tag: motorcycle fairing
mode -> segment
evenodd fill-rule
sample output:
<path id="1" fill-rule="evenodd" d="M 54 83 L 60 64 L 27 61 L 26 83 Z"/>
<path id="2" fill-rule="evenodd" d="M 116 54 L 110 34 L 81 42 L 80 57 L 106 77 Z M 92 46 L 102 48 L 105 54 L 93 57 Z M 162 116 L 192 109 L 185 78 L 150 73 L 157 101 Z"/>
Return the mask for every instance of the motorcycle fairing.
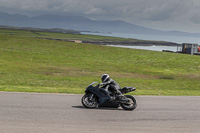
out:
<path id="1" fill-rule="evenodd" d="M 98 98 L 99 100 L 99 104 L 102 104 L 106 101 L 110 99 L 110 98 L 106 96 L 100 91 L 99 92 L 99 88 L 98 87 L 94 87 L 91 85 L 89 86 L 88 86 L 85 92 L 86 93 L 91 93 L 95 94 Z"/>

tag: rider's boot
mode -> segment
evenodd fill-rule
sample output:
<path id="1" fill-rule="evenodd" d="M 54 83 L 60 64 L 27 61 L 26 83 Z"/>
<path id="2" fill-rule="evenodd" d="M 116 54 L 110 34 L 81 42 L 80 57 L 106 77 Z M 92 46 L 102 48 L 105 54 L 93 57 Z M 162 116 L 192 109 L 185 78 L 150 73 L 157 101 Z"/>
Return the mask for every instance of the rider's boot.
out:
<path id="1" fill-rule="evenodd" d="M 117 97 L 118 97 L 120 101 L 126 102 L 130 102 L 129 101 L 120 91 L 117 91 Z"/>

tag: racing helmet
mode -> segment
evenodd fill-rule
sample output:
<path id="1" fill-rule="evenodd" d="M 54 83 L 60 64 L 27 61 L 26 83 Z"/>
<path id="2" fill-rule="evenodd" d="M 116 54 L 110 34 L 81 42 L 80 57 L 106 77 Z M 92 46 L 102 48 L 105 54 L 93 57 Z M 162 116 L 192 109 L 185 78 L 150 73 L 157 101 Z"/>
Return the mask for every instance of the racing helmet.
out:
<path id="1" fill-rule="evenodd" d="M 103 83 L 107 81 L 109 79 L 109 75 L 107 74 L 103 74 L 101 77 L 101 79 Z"/>

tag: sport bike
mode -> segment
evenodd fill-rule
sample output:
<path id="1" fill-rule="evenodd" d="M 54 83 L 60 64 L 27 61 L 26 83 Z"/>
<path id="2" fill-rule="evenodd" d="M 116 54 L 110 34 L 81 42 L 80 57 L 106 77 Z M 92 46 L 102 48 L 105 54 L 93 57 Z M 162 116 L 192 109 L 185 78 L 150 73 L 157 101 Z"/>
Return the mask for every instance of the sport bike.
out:
<path id="1" fill-rule="evenodd" d="M 107 99 L 105 99 L 109 97 L 107 97 L 105 96 L 105 92 L 101 90 L 103 90 L 104 89 L 100 89 L 100 85 L 95 82 L 93 82 L 87 87 L 85 91 L 85 95 L 82 97 L 81 101 L 83 106 L 87 108 L 107 107 L 113 107 L 117 108 L 121 106 L 124 110 L 133 110 L 137 107 L 137 103 L 136 98 L 131 95 L 124 95 L 123 99 L 123 101 L 121 97 L 118 97 L 114 91 L 108 88 L 106 90 L 109 95 L 111 99 L 108 102 Z M 129 92 L 137 90 L 135 89 L 137 88 L 129 87 L 125 87 L 121 89 L 118 90 L 123 94 L 129 93 Z M 95 87 L 94 84 L 97 84 Z"/>

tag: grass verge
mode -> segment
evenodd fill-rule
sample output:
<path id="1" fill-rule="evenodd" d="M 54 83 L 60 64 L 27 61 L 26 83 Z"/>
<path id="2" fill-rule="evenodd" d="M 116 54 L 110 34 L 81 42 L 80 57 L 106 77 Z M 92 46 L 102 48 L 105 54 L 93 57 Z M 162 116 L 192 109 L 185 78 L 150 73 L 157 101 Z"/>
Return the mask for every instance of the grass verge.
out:
<path id="1" fill-rule="evenodd" d="M 31 38 L 31 35 L 25 35 L 24 31 L 13 34 L 0 34 L 0 91 L 32 92 L 55 93 L 74 93 L 79 94 L 83 93 L 88 84 L 94 81 L 100 82 L 100 75 L 106 72 L 122 86 L 134 86 L 138 89 L 132 94 L 141 95 L 200 95 L 200 57 L 198 56 L 187 55 L 172 53 L 167 53 L 151 51 L 111 47 L 86 44 L 80 44 L 69 42 Z M 70 37 L 66 33 L 63 37 Z M 53 32 L 52 35 L 57 36 Z"/>

